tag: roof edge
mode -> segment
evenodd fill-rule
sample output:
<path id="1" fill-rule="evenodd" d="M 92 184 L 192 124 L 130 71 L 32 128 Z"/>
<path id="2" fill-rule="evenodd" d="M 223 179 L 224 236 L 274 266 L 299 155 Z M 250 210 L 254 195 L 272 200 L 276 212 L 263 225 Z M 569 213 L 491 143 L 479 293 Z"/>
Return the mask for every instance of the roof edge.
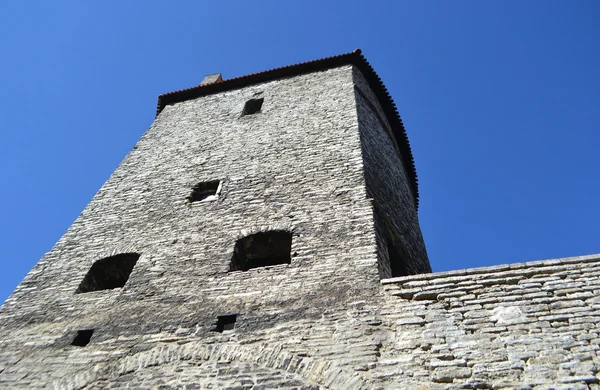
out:
<path id="1" fill-rule="evenodd" d="M 351 64 L 355 66 L 360 70 L 378 99 L 386 116 L 390 122 L 401 156 L 402 161 L 408 173 L 410 186 L 412 190 L 416 209 L 418 209 L 419 200 L 417 175 L 412 152 L 406 131 L 396 106 L 390 94 L 381 79 L 363 55 L 361 49 L 357 49 L 352 52 L 315 60 L 282 67 L 225 80 L 212 84 L 200 85 L 190 88 L 159 95 L 157 105 L 156 117 L 168 105 L 177 103 L 217 93 L 241 88 L 251 85 L 270 81 L 329 69 Z"/>

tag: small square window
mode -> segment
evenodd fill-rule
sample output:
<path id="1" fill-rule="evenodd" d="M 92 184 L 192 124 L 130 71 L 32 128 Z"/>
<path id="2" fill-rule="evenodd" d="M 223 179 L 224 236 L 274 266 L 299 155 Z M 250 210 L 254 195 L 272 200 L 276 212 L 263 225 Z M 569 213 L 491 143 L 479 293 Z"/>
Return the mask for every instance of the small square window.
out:
<path id="1" fill-rule="evenodd" d="M 88 345 L 94 332 L 94 329 L 88 329 L 84 330 L 79 330 L 76 335 L 71 344 L 71 345 L 76 346 L 83 347 Z"/>
<path id="2" fill-rule="evenodd" d="M 231 315 L 226 315 L 218 316 L 216 325 L 213 331 L 219 332 L 221 333 L 226 330 L 230 330 L 234 329 L 234 326 L 237 318 L 237 314 L 229 314 Z"/>
<path id="3" fill-rule="evenodd" d="M 264 100 L 264 98 L 260 98 L 258 99 L 251 99 L 246 102 L 244 108 L 242 115 L 242 116 L 255 114 L 256 113 L 260 111 Z"/>
<path id="4" fill-rule="evenodd" d="M 215 181 L 203 182 L 199 183 L 193 187 L 192 192 L 188 197 L 189 202 L 197 202 L 215 200 L 217 199 L 220 188 L 220 181 L 216 180 Z"/>
<path id="5" fill-rule="evenodd" d="M 95 291 L 112 289 L 124 287 L 136 263 L 140 256 L 138 253 L 123 253 L 98 260 L 92 266 L 80 284 L 75 293 L 85 293 Z"/>

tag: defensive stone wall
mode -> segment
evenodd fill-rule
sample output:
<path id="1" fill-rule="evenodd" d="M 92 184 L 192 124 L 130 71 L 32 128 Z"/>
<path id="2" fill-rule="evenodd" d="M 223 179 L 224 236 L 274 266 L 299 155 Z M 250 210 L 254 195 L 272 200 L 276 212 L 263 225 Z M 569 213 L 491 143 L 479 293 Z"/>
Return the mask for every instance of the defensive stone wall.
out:
<path id="1" fill-rule="evenodd" d="M 600 308 L 600 255 L 569 258 L 463 270 L 382 280 L 386 294 L 385 307 L 381 309 L 385 324 L 393 328 L 394 338 L 382 355 L 371 374 L 378 377 L 390 375 L 400 379 L 402 386 L 423 384 L 423 388 L 542 389 L 598 389 L 600 364 L 599 354 Z"/>
<path id="2" fill-rule="evenodd" d="M 288 389 L 600 389 L 598 320 L 600 316 L 600 259 L 599 255 L 411 276 L 382 280 L 380 289 L 372 296 L 356 297 L 355 301 L 313 309 L 311 316 L 303 315 L 292 318 L 281 312 L 265 313 L 261 326 L 249 326 L 256 318 L 241 316 L 237 328 L 221 332 L 205 332 L 202 325 L 170 327 L 135 334 L 102 336 L 103 328 L 95 329 L 100 334 L 84 347 L 69 346 L 72 334 L 58 341 L 42 334 L 51 324 L 28 325 L 37 330 L 37 341 L 22 342 L 25 331 L 12 333 L 13 340 L 3 338 L 0 356 L 0 387 L 6 388 L 113 389 L 162 387 L 167 388 Z"/>

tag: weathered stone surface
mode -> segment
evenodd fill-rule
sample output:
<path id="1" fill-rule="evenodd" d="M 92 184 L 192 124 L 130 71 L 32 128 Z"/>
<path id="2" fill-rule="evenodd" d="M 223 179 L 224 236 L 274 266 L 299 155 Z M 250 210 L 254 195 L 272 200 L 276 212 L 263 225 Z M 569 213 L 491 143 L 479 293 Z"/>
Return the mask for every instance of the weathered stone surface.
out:
<path id="1" fill-rule="evenodd" d="M 550 388 L 587 388 L 588 384 L 598 383 L 599 359 L 599 347 L 594 337 L 599 332 L 598 308 L 593 305 L 591 296 L 586 300 L 553 292 L 564 290 L 564 285 L 556 281 L 562 280 L 573 289 L 579 291 L 590 283 L 589 276 L 583 272 L 567 281 L 553 276 L 580 269 L 580 258 L 561 259 L 560 264 L 548 269 L 545 262 L 528 263 L 528 269 L 514 264 L 513 269 L 522 269 L 522 274 L 515 285 L 528 287 L 508 290 L 510 295 L 519 298 L 509 301 L 503 300 L 506 293 L 497 288 L 503 285 L 494 267 L 464 270 L 464 276 L 447 278 L 448 273 L 418 275 L 382 281 L 391 306 L 397 308 L 396 312 L 405 316 L 407 309 L 414 300 L 414 294 L 401 294 L 404 288 L 410 290 L 421 282 L 439 278 L 439 282 L 452 280 L 453 286 L 446 286 L 446 293 L 438 295 L 438 302 L 425 301 L 425 318 L 418 331 L 397 326 L 396 338 L 407 342 L 393 344 L 397 354 L 417 354 L 432 371 L 430 381 L 443 383 L 464 384 L 465 388 L 529 388 L 533 389 Z M 451 312 L 456 310 L 446 303 L 459 299 L 454 291 L 470 283 L 475 274 L 479 283 L 486 286 L 465 298 L 460 317 L 446 318 L 438 312 L 440 306 Z M 420 346 L 433 336 L 451 342 L 425 352 Z M 452 365 L 473 369 L 468 378 L 461 378 L 452 374 Z M 600 269 L 600 256 L 583 258 L 587 267 L 594 271 Z M 547 303 L 539 303 L 537 291 L 548 292 L 552 300 Z M 498 299 L 485 303 L 485 308 L 481 306 L 481 296 L 489 295 L 492 290 Z M 591 325 L 589 330 L 578 326 L 587 323 Z M 437 329 L 433 334 L 421 329 Z M 447 352 L 441 361 L 440 352 Z M 392 357 L 395 352 L 387 350 Z"/>
<path id="2" fill-rule="evenodd" d="M 470 368 L 450 367 L 438 367 L 433 372 L 433 381 L 436 382 L 452 383 L 456 379 L 463 379 L 471 377 L 472 371 Z"/>

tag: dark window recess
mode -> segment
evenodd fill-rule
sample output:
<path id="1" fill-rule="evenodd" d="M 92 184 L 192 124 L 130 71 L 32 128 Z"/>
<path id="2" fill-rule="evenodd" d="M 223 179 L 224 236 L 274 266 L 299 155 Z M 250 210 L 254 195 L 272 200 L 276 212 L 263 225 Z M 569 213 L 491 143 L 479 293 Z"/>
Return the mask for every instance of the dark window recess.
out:
<path id="1" fill-rule="evenodd" d="M 242 115 L 244 116 L 247 115 L 251 115 L 256 113 L 260 111 L 264 100 L 264 98 L 260 98 L 256 99 L 251 99 L 246 102 L 244 108 Z"/>
<path id="2" fill-rule="evenodd" d="M 193 187 L 192 192 L 188 197 L 189 202 L 196 202 L 204 200 L 212 196 L 216 196 L 220 182 L 217 179 L 216 181 L 202 182 Z"/>
<path id="3" fill-rule="evenodd" d="M 225 330 L 230 330 L 234 329 L 235 323 L 237 318 L 237 314 L 232 314 L 228 315 L 218 316 L 216 325 L 213 331 L 219 332 L 221 333 Z"/>
<path id="4" fill-rule="evenodd" d="M 99 260 L 94 263 L 77 289 L 75 293 L 84 293 L 94 291 L 118 288 L 124 286 L 130 275 L 134 266 L 139 258 L 141 254 L 133 253 L 125 253 L 109 257 Z"/>
<path id="5" fill-rule="evenodd" d="M 71 345 L 76 346 L 83 347 L 88 345 L 90 341 L 94 331 L 94 329 L 87 329 L 85 330 L 79 330 L 76 335 L 71 344 Z"/>
<path id="6" fill-rule="evenodd" d="M 240 239 L 236 242 L 233 255 L 230 266 L 230 271 L 245 271 L 254 268 L 269 266 L 280 264 L 291 264 L 291 254 L 292 232 L 275 230 L 271 231 L 258 233 Z"/>
<path id="7" fill-rule="evenodd" d="M 392 277 L 406 276 L 408 273 L 405 265 L 405 261 L 403 257 L 397 247 L 398 246 L 388 241 L 387 246 L 388 254 Z"/>

